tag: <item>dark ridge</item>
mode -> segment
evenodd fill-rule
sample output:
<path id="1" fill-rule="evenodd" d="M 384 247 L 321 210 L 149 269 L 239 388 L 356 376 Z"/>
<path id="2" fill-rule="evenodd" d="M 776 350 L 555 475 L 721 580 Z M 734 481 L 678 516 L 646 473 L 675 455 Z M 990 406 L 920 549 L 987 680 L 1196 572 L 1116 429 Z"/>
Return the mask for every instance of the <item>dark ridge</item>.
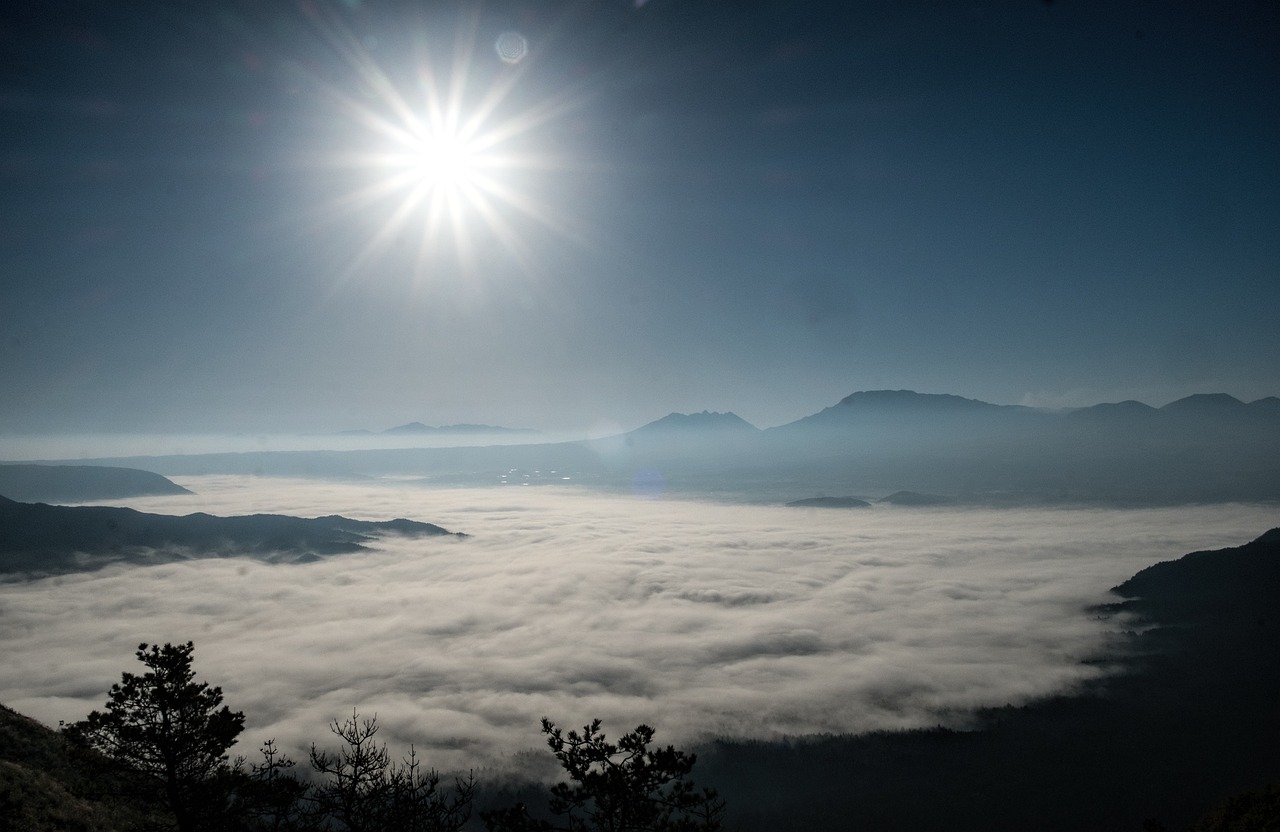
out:
<path id="1" fill-rule="evenodd" d="M 941 495 L 915 492 L 911 491 L 897 491 L 877 501 L 893 505 L 918 507 L 923 506 L 950 505 L 956 502 L 953 498 Z"/>
<path id="2" fill-rule="evenodd" d="M 1021 406 L 999 405 L 949 394 L 925 394 L 907 390 L 858 391 L 819 412 L 787 424 L 770 429 L 769 433 L 776 436 L 796 435 L 813 429 L 845 431 L 852 429 L 896 432 L 947 427 L 951 429 L 964 425 L 977 426 L 988 420 L 995 424 L 1006 425 L 1010 420 L 1039 419 L 1048 416 L 1047 412 Z"/>
<path id="3" fill-rule="evenodd" d="M 14 500 L 25 502 L 79 502 L 120 499 L 137 496 L 191 494 L 189 490 L 156 473 L 130 468 L 86 465 L 0 464 L 0 493 Z"/>
<path id="4" fill-rule="evenodd" d="M 401 519 L 380 522 L 362 521 L 334 515 L 312 519 L 267 514 L 225 517 L 197 513 L 179 517 L 144 513 L 127 508 L 107 507 L 70 507 L 22 503 L 0 497 L 0 574 L 37 576 L 95 569 L 112 562 L 157 563 L 196 557 L 248 556 L 272 562 L 301 562 L 323 556 L 361 551 L 376 538 L 390 534 L 412 537 L 442 536 L 451 534 L 437 525 Z"/>
<path id="5" fill-rule="evenodd" d="M 906 409 L 940 411 L 960 411 L 985 410 L 1003 406 L 950 394 L 938 394 L 920 393 L 908 390 L 877 390 L 855 392 L 841 400 L 836 406 L 886 410 Z"/>
<path id="6" fill-rule="evenodd" d="M 1229 796 L 1280 781 L 1280 764 L 1274 745 L 1280 727 L 1280 623 L 1274 600 L 1280 595 L 1280 529 L 1243 546 L 1191 555 L 1144 570 L 1116 589 L 1129 599 L 1109 608 L 1118 629 L 1140 618 L 1143 632 L 1118 633 L 1115 645 L 1091 662 L 1112 671 L 1074 694 L 978 712 L 967 730 L 937 729 L 852 736 L 811 736 L 779 741 L 720 741 L 699 751 L 699 779 L 715 785 L 730 807 L 729 828 L 786 832 L 819 829 L 873 829 L 887 832 L 942 828 L 956 832 L 1133 832 L 1144 829 L 1184 830 Z"/>
<path id="7" fill-rule="evenodd" d="M 851 496 L 841 496 L 839 497 L 814 497 L 797 500 L 786 503 L 787 506 L 796 507 L 843 508 L 866 508 L 871 506 L 870 502 Z"/>
<path id="8" fill-rule="evenodd" d="M 1264 621 L 1271 617 L 1280 626 L 1280 617 L 1271 612 L 1273 598 L 1262 604 L 1250 602 L 1258 599 L 1258 587 L 1280 587 L 1280 528 L 1274 528 L 1244 546 L 1220 550 L 1192 552 L 1175 561 L 1161 562 L 1143 570 L 1112 590 L 1127 601 L 1121 607 L 1150 619 L 1175 618 L 1184 622 L 1223 618 Z"/>
<path id="9" fill-rule="evenodd" d="M 1228 394 L 1222 393 L 1212 394 L 1193 394 L 1166 404 L 1159 410 L 1170 413 L 1215 415 L 1241 410 L 1247 406 L 1238 399 Z"/>
<path id="10" fill-rule="evenodd" d="M 637 435 L 675 433 L 689 431 L 732 431 L 746 433 L 758 433 L 760 430 L 732 412 L 712 412 L 704 410 L 700 413 L 672 413 L 632 431 L 627 435 Z"/>
<path id="11" fill-rule="evenodd" d="M 1072 410 L 1066 414 L 1068 418 L 1080 420 L 1085 419 L 1143 419 L 1152 417 L 1160 413 L 1157 409 L 1138 401 L 1132 400 L 1126 400 L 1118 403 L 1104 403 Z"/>

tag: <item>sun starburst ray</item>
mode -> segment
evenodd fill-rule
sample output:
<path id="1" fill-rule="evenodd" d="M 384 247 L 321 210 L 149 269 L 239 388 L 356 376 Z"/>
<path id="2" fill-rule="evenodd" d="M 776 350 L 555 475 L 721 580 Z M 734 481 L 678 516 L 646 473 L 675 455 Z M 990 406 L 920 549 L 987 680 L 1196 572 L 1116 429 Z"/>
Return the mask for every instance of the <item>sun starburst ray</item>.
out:
<path id="1" fill-rule="evenodd" d="M 520 101 L 530 64 L 528 50 L 513 62 L 494 51 L 492 66 L 481 65 L 478 14 L 469 14 L 456 26 L 450 47 L 432 43 L 436 30 L 423 24 L 410 41 L 411 70 L 398 76 L 334 16 L 321 16 L 316 25 L 349 71 L 349 83 L 311 76 L 312 86 L 345 124 L 366 135 L 370 143 L 363 149 L 312 157 L 312 163 L 339 176 L 368 177 L 368 181 L 346 187 L 306 213 L 332 223 L 354 218 L 377 224 L 340 272 L 339 284 L 371 270 L 380 257 L 402 244 L 404 230 L 417 225 L 417 250 L 408 263 L 400 258 L 396 272 L 408 265 L 413 280 L 437 283 L 446 274 L 477 279 L 480 263 L 496 264 L 488 252 L 503 252 L 528 275 L 539 273 L 533 249 L 522 236 L 529 220 L 573 242 L 583 242 L 582 229 L 568 215 L 531 192 L 540 176 L 571 168 L 566 156 L 539 152 L 535 133 L 569 113 L 582 100 L 571 89 Z M 396 77 L 409 77 L 409 84 L 396 84 Z"/>

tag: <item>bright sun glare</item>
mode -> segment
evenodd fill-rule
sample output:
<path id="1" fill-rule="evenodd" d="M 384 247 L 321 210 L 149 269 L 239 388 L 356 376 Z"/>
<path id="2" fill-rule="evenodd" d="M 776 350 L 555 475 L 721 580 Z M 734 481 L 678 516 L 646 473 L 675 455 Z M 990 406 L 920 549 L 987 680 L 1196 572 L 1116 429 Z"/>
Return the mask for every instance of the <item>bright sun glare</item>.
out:
<path id="1" fill-rule="evenodd" d="M 451 188 L 474 185 L 472 178 L 478 168 L 479 158 L 467 142 L 455 135 L 439 135 L 423 136 L 410 162 L 416 169 L 421 178 L 421 184 L 431 188 Z"/>
<path id="2" fill-rule="evenodd" d="M 319 84 L 324 95 L 344 116 L 369 132 L 369 147 L 338 154 L 327 163 L 342 170 L 366 172 L 364 184 L 318 207 L 328 220 L 341 222 L 355 216 L 383 216 L 372 236 L 347 267 L 347 277 L 360 270 L 398 240 L 417 238 L 416 277 L 426 275 L 441 253 L 456 254 L 461 265 L 469 265 L 482 242 L 495 239 L 527 269 L 534 270 L 533 260 L 513 221 L 521 216 L 572 237 L 568 219 L 519 186 L 520 173 L 557 168 L 562 163 L 521 147 L 528 133 L 565 112 L 573 103 L 572 93 L 521 104 L 516 89 L 527 67 L 527 42 L 514 32 L 503 33 L 490 49 L 478 49 L 475 18 L 458 29 L 451 58 L 445 63 L 434 61 L 423 34 L 415 52 L 415 83 L 397 86 L 384 67 L 339 19 L 331 17 L 319 22 L 326 36 L 371 96 L 356 97 L 342 86 L 327 81 Z M 514 37 L 519 37 L 520 51 L 510 47 Z"/>

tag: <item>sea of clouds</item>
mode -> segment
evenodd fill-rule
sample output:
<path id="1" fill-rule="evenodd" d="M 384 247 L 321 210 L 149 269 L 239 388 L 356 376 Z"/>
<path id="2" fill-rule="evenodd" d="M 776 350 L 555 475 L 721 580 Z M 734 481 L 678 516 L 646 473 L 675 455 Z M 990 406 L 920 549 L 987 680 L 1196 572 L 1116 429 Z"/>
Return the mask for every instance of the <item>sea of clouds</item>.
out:
<path id="1" fill-rule="evenodd" d="M 298 758 L 313 741 L 328 745 L 327 725 L 356 711 L 376 717 L 394 753 L 414 745 L 430 764 L 445 770 L 510 764 L 540 745 L 538 719 L 576 726 L 600 716 L 613 736 L 643 721 L 658 727 L 662 742 L 690 743 L 716 735 L 763 737 L 963 723 L 967 711 L 1066 690 L 1103 669 L 1080 661 L 1095 655 L 1123 623 L 1094 616 L 1085 608 L 1108 600 L 1107 589 L 1152 563 L 1194 550 L 1241 544 L 1277 524 L 1274 507 L 1226 505 L 1134 510 L 905 508 L 811 509 L 603 496 L 568 487 L 433 490 L 408 482 L 343 483 L 239 477 L 178 478 L 197 495 L 133 499 L 129 506 L 159 513 L 342 515 L 364 519 L 412 518 L 469 534 L 468 538 L 383 539 L 372 550 L 305 565 L 270 565 L 238 557 L 106 570 L 0 587 L 0 702 L 49 723 L 80 718 L 103 702 L 122 671 L 140 669 L 132 654 L 140 642 L 195 641 L 197 674 L 224 689 L 227 704 L 248 714 L 241 754 L 271 736 Z"/>

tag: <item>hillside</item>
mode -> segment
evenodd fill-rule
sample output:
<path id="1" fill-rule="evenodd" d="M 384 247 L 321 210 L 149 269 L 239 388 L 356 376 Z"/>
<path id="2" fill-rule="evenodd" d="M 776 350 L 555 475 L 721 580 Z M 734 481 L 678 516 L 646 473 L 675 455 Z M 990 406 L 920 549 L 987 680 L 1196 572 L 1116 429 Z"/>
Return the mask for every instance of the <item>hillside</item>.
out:
<path id="1" fill-rule="evenodd" d="M 450 535 L 446 530 L 432 524 L 401 519 L 377 522 L 355 520 L 335 515 L 311 519 L 279 515 L 221 517 L 200 513 L 181 516 L 149 514 L 126 508 L 106 507 L 70 507 L 22 503 L 0 497 L 0 575 L 46 575 L 91 569 L 115 562 L 152 563 L 190 558 L 244 555 L 271 561 L 305 562 L 323 556 L 360 551 L 377 537 L 390 534 L 413 537 Z"/>
<path id="2" fill-rule="evenodd" d="M 1280 781 L 1274 738 L 1280 735 L 1280 625 L 1273 600 L 1280 594 L 1280 530 L 1273 530 L 1245 546 L 1193 554 L 1148 568 L 1116 588 L 1117 602 L 1093 613 L 1114 616 L 1118 627 L 1130 628 L 1097 663 L 1112 672 L 1075 695 L 980 712 L 967 732 L 942 729 L 852 737 L 808 737 L 780 743 L 725 741 L 704 749 L 699 775 L 720 788 L 743 828 L 779 830 L 837 829 L 998 831 L 1044 830 L 1138 832 L 1148 817 L 1177 832 L 1231 794 Z"/>
<path id="3" fill-rule="evenodd" d="M 189 490 L 158 474 L 139 469 L 104 466 L 72 465 L 0 464 L 0 495 L 21 502 L 35 502 L 58 503 L 122 499 L 137 496 L 180 494 L 191 494 Z"/>
<path id="4" fill-rule="evenodd" d="M 703 411 L 699 413 L 673 413 L 631 431 L 626 435 L 634 439 L 638 438 L 698 434 L 706 435 L 719 433 L 736 434 L 753 434 L 758 432 L 757 428 L 732 412 L 723 413 Z"/>
<path id="5" fill-rule="evenodd" d="M 144 816 L 106 793 L 111 787 L 93 766 L 93 756 L 83 751 L 73 751 L 57 732 L 0 704 L 0 829 L 18 832 L 63 832 L 67 830 L 92 830 L 96 832 L 121 832 L 142 828 Z"/>

